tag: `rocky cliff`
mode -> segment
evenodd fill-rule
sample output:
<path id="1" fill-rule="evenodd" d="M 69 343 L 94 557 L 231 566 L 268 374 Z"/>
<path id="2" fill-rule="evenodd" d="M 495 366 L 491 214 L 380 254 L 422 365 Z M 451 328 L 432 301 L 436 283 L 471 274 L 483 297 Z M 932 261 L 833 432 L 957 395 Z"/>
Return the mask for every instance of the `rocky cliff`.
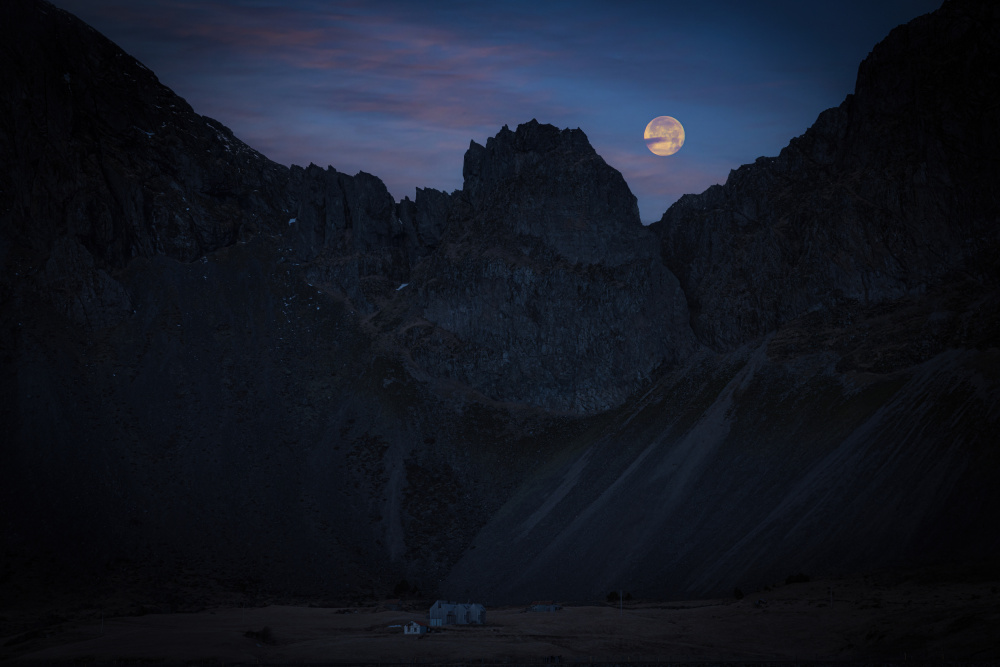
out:
<path id="1" fill-rule="evenodd" d="M 616 406 L 651 380 L 657 371 L 677 363 L 694 348 L 686 304 L 677 281 L 655 253 L 655 238 L 639 221 L 636 200 L 619 172 L 603 162 L 580 130 L 562 130 L 533 121 L 512 131 L 505 127 L 483 147 L 473 141 L 465 157 L 463 189 L 450 194 L 429 189 L 419 190 L 415 199 L 394 203 L 381 181 L 365 172 L 352 177 L 330 168 L 292 168 L 288 187 L 297 211 L 288 223 L 293 258 L 306 264 L 310 283 L 347 296 L 391 349 L 401 350 L 414 376 L 438 386 L 460 385 L 490 400 L 586 414 Z"/>
<path id="2" fill-rule="evenodd" d="M 27 282 L 47 283 L 46 293 L 79 324 L 107 325 L 132 311 L 127 294 L 111 275 L 137 257 L 166 256 L 187 262 L 272 226 L 284 204 L 285 171 L 237 139 L 227 127 L 193 112 L 187 103 L 158 82 L 154 74 L 107 39 L 55 7 L 34 2 L 15 2 L 5 5 L 1 48 L 0 111 L 4 123 L 0 149 L 0 210 L 4 233 L 5 267 L 15 267 L 17 290 Z"/>
<path id="3" fill-rule="evenodd" d="M 999 463 L 991 432 L 1000 418 L 998 244 L 1000 205 L 995 186 L 996 121 L 997 73 L 1000 14 L 993 3 L 948 2 L 941 10 L 893 31 L 860 66 L 856 91 L 774 158 L 761 158 L 732 172 L 726 184 L 678 200 L 651 229 L 660 237 L 663 261 L 679 279 L 701 350 L 661 376 L 641 398 L 620 407 L 613 422 L 589 432 L 589 445 L 523 484 L 483 530 L 444 585 L 451 594 L 477 584 L 487 598 L 573 597 L 575 591 L 638 590 L 646 596 L 688 597 L 776 583 L 795 571 L 838 573 L 917 562 L 992 559 L 999 544 L 983 527 L 1000 511 L 1000 495 L 990 490 Z"/>
<path id="4" fill-rule="evenodd" d="M 400 297 L 407 302 L 407 315 L 396 328 L 399 345 L 407 349 L 420 373 L 461 383 L 496 401 L 528 404 L 580 414 L 594 413 L 620 404 L 663 367 L 672 365 L 694 348 L 685 301 L 675 278 L 651 251 L 653 238 L 639 221 L 636 201 L 619 173 L 598 157 L 581 130 L 562 130 L 532 121 L 512 131 L 505 127 L 483 147 L 473 142 L 465 157 L 463 189 L 451 195 L 448 220 L 433 252 L 414 266 L 410 283 Z"/>
<path id="5" fill-rule="evenodd" d="M 583 132 L 529 122 L 468 148 L 461 191 L 422 190 L 397 204 L 375 175 L 275 165 L 190 108 L 141 65 L 81 22 L 39 0 L 14 0 L 0 12 L 0 418 L 2 424 L 0 601 L 82 593 L 64 606 L 101 603 L 122 611 L 281 600 L 359 600 L 388 594 L 404 580 L 422 591 L 508 603 L 544 597 L 590 599 L 622 586 L 644 596 L 706 595 L 762 585 L 804 569 L 818 575 L 936 559 L 955 561 L 989 557 L 1000 544 L 986 525 L 1000 510 L 992 435 L 999 416 L 996 166 L 997 11 L 991 3 L 955 2 L 892 33 L 860 67 L 857 91 L 779 154 L 734 171 L 726 184 L 683 198 L 651 229 L 641 227 L 628 184 L 590 146 Z"/>
<path id="6" fill-rule="evenodd" d="M 855 304 L 869 306 L 924 293 L 961 276 L 978 285 L 996 286 L 999 196 L 989 167 L 1000 144 L 995 120 L 1000 98 L 997 64 L 998 8 L 988 3 L 947 2 L 940 11 L 894 29 L 860 66 L 855 92 L 838 107 L 822 113 L 815 124 L 773 158 L 761 158 L 732 172 L 725 184 L 679 199 L 652 228 L 661 237 L 664 262 L 678 276 L 692 312 L 692 325 L 699 339 L 719 350 L 732 349 L 811 309 Z"/>
<path id="7" fill-rule="evenodd" d="M 437 429 L 442 405 L 416 397 L 397 361 L 376 354 L 360 316 L 370 307 L 368 287 L 404 277 L 409 269 L 393 203 L 380 180 L 364 173 L 352 177 L 315 167 L 287 169 L 251 150 L 218 122 L 197 114 L 141 64 L 74 17 L 42 1 L 18 0 L 0 8 L 0 423 L 2 427 L 0 578 L 4 603 L 88 588 L 89 598 L 140 588 L 163 609 L 187 604 L 175 585 L 186 571 L 201 591 L 224 588 L 252 599 L 263 591 L 307 591 L 340 598 L 399 581 L 409 561 L 429 577 L 453 560 L 496 497 L 493 491 L 462 507 L 447 502 L 481 479 L 481 466 L 453 447 L 464 432 L 477 433 L 475 413 Z M 429 479 L 448 488 L 433 499 L 416 498 L 404 512 L 405 480 L 428 470 Z M 434 503 L 441 529 L 430 543 L 412 517 Z M 500 422 L 484 437 L 503 446 L 522 438 Z M 309 284 L 331 274 L 337 278 L 337 293 L 321 292 Z M 442 444 L 429 452 L 409 453 L 426 439 Z"/>

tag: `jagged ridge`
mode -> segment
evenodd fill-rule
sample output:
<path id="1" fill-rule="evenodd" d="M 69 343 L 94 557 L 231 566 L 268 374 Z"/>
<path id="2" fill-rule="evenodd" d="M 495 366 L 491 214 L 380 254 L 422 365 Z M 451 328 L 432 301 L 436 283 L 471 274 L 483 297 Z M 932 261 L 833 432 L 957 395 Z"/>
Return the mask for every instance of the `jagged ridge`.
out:
<path id="1" fill-rule="evenodd" d="M 940 11 L 894 29 L 860 66 L 856 89 L 839 107 L 825 111 L 805 134 L 795 139 L 775 158 L 761 158 L 732 172 L 727 182 L 698 195 L 685 195 L 652 226 L 661 239 L 664 263 L 678 276 L 692 313 L 692 326 L 699 339 L 717 349 L 733 349 L 816 307 L 835 307 L 844 301 L 868 306 L 922 293 L 960 275 L 995 286 L 999 274 L 997 214 L 1000 202 L 988 168 L 1000 145 L 994 114 L 1000 103 L 997 63 L 998 9 L 990 3 L 947 1 Z"/>
<path id="2" fill-rule="evenodd" d="M 215 122 L 196 115 L 136 63 L 76 20 L 44 3 L 19 0 L 4 5 L 3 53 L 25 67 L 4 69 L 0 241 L 0 416 L 8 439 L 2 471 L 4 581 L 12 600 L 36 593 L 20 574 L 33 568 L 103 585 L 108 571 L 127 572 L 130 594 L 178 607 L 177 577 L 187 568 L 202 591 L 237 590 L 257 601 L 291 593 L 338 598 L 387 592 L 403 577 L 426 591 L 489 592 L 491 602 L 529 597 L 592 597 L 622 583 L 650 595 L 719 593 L 809 567 L 815 574 L 932 557 L 967 558 L 995 552 L 996 536 L 972 528 L 999 510 L 991 435 L 998 417 L 996 221 L 990 116 L 995 93 L 941 80 L 994 80 L 997 18 L 992 5 L 954 2 L 879 46 L 861 69 L 858 92 L 777 157 L 736 171 L 725 186 L 679 201 L 653 231 L 641 228 L 627 184 L 590 148 L 583 133 L 530 122 L 469 148 L 463 190 L 448 194 L 426 189 L 396 205 L 377 177 L 314 167 L 286 170 L 245 148 Z M 911 107 L 966 110 L 959 126 Z M 887 81 L 919 94 L 879 100 Z M 54 39 L 75 48 L 45 50 Z"/>

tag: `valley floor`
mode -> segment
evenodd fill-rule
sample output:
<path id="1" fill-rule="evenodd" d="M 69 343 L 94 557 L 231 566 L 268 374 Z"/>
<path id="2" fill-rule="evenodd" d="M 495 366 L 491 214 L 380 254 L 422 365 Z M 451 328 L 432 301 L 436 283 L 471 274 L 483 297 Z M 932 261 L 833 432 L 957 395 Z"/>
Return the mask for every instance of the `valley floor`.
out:
<path id="1" fill-rule="evenodd" d="M 422 637 L 403 635 L 401 624 L 428 618 L 423 604 L 401 612 L 380 607 L 322 608 L 278 605 L 258 608 L 214 608 L 194 613 L 149 615 L 63 623 L 43 631 L 0 638 L 0 661 L 88 663 L 148 662 L 171 663 L 369 664 L 530 663 L 615 663 L 880 661 L 1000 662 L 1000 578 L 942 582 L 938 574 L 910 572 L 781 585 L 742 598 L 664 603 L 641 601 L 619 607 L 600 604 L 569 606 L 556 613 L 526 613 L 522 607 L 489 607 L 485 627 L 450 626 Z"/>

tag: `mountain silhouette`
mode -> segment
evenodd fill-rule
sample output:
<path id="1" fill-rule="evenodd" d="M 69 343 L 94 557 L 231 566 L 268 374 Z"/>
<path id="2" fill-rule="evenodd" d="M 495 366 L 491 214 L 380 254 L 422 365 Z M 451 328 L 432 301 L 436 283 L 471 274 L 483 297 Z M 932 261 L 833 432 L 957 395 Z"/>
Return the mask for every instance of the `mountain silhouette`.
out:
<path id="1" fill-rule="evenodd" d="M 726 183 L 681 199 L 646 228 L 626 181 L 591 148 L 585 132 L 529 121 L 467 149 L 460 191 L 422 190 L 396 203 L 376 175 L 274 164 L 162 85 L 148 69 L 77 18 L 40 0 L 8 0 L 0 13 L 0 397 L 3 600 L 49 599 L 56 607 L 101 598 L 114 610 L 187 610 L 221 602 L 338 601 L 384 596 L 405 580 L 424 593 L 501 602 L 598 599 L 622 587 L 646 598 L 709 596 L 765 585 L 799 572 L 827 576 L 929 562 L 963 563 L 996 557 L 1000 495 L 994 431 L 1000 412 L 997 126 L 1000 13 L 993 3 L 956 0 L 891 32 L 861 64 L 856 90 L 778 154 L 732 171 Z"/>

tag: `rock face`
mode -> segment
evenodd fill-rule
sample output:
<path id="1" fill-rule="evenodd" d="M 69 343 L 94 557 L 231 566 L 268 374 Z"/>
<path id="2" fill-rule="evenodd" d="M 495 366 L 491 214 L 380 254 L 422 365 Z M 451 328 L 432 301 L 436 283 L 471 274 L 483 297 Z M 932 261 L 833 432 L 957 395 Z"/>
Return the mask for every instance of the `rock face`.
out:
<path id="1" fill-rule="evenodd" d="M 461 382 L 493 399 L 579 413 L 592 413 L 616 406 L 645 383 L 662 366 L 674 364 L 694 348 L 685 301 L 675 278 L 656 257 L 651 235 L 639 222 L 636 201 L 619 173 L 598 157 L 581 130 L 562 130 L 532 121 L 511 131 L 505 127 L 483 147 L 473 142 L 465 157 L 463 189 L 452 196 L 447 227 L 434 252 L 415 265 L 410 289 L 418 317 L 407 320 L 399 337 L 420 369 L 433 376 Z"/>
<path id="2" fill-rule="evenodd" d="M 395 206 L 381 181 L 365 172 L 352 177 L 332 169 L 292 167 L 287 190 L 298 211 L 288 225 L 296 260 L 306 263 L 310 283 L 346 296 L 411 364 L 414 375 L 440 386 L 463 386 L 491 400 L 586 414 L 614 407 L 650 381 L 657 371 L 677 363 L 695 348 L 685 301 L 676 278 L 664 267 L 655 249 L 655 238 L 639 221 L 636 200 L 618 171 L 605 164 L 580 130 L 561 130 L 532 120 L 512 131 L 505 127 L 483 147 L 473 141 L 465 157 L 463 189 L 450 195 L 426 188 Z"/>
<path id="3" fill-rule="evenodd" d="M 416 188 L 416 201 L 410 201 L 408 197 L 399 203 L 397 212 L 401 223 L 406 231 L 406 247 L 411 260 L 417 260 L 435 250 L 447 226 L 451 204 L 451 199 L 447 193 L 428 188 Z"/>
<path id="4" fill-rule="evenodd" d="M 581 130 L 562 130 L 533 121 L 518 126 L 516 133 L 505 127 L 484 146 L 472 142 L 466 154 L 463 170 L 463 191 L 472 209 L 472 221 L 478 231 L 495 237 L 524 236 L 538 238 L 544 245 L 572 264 L 600 264 L 612 267 L 652 256 L 644 245 L 649 239 L 639 220 L 637 201 L 619 172 L 608 166 L 592 147 Z"/>
<path id="5" fill-rule="evenodd" d="M 327 251 L 334 255 L 363 254 L 391 246 L 401 235 L 395 215 L 395 205 L 383 183 L 374 176 L 361 172 L 355 177 L 340 173 L 331 167 L 324 171 L 315 165 L 310 165 L 307 169 L 292 167 L 290 189 L 295 193 L 298 204 L 296 216 L 289 221 L 289 225 L 295 225 L 293 234 L 297 258 L 302 261 L 310 261 Z"/>
<path id="6" fill-rule="evenodd" d="M 296 259 L 310 263 L 309 276 L 311 282 L 328 285 L 349 297 L 355 306 L 368 313 L 373 312 L 397 285 L 408 280 L 409 266 L 406 250 L 406 232 L 396 213 L 396 206 L 381 180 L 364 172 L 351 176 L 338 172 L 331 167 L 324 171 L 313 164 L 306 169 L 293 166 L 288 190 L 297 204 L 297 215 L 288 221 Z"/>
<path id="7" fill-rule="evenodd" d="M 948 2 L 940 11 L 894 30 L 861 65 L 856 92 L 780 153 L 734 171 L 726 184 L 680 199 L 655 226 L 665 262 L 678 277 L 691 309 L 693 332 L 715 353 L 701 352 L 664 375 L 637 401 L 629 401 L 581 453 L 532 478 L 482 530 L 442 587 L 447 595 L 477 585 L 487 599 L 564 598 L 624 588 L 648 597 L 685 598 L 763 587 L 799 571 L 839 573 L 937 560 L 994 559 L 1000 540 L 978 527 L 1000 511 L 1000 495 L 990 488 L 998 466 L 992 431 L 1000 417 L 998 222 L 1000 215 L 996 166 L 1000 11 L 993 2 Z"/>
<path id="8" fill-rule="evenodd" d="M 384 475 L 384 462 L 403 471 L 402 456 L 434 407 L 422 405 L 405 425 L 364 396 L 369 379 L 381 392 L 383 376 L 375 376 L 357 318 L 337 299 L 320 300 L 307 272 L 329 272 L 329 255 L 355 257 L 351 284 L 363 286 L 374 257 L 394 270 L 394 203 L 376 177 L 281 167 L 245 145 L 220 123 L 195 113 L 140 63 L 73 16 L 39 0 L 13 0 L 0 6 L 0 352 L 0 504 L 5 508 L 0 535 L 0 597 L 5 604 L 94 585 L 93 595 L 121 587 L 151 591 L 175 579 L 185 563 L 204 573 L 200 587 L 220 576 L 252 597 L 277 586 L 343 595 L 392 570 L 407 547 L 422 554 L 420 539 L 402 540 L 406 517 L 398 512 L 403 478 Z M 467 540 L 478 505 L 436 511 L 458 546 Z M 435 458 L 440 450 L 414 459 L 435 470 L 455 493 L 462 493 L 469 468 Z M 260 554 L 279 563 L 295 552 L 314 554 L 292 568 L 265 566 Z M 422 561 L 425 572 L 441 571 L 440 548 Z M 152 596 L 171 609 L 182 603 L 160 590 Z M 29 589 L 34 566 L 50 590 Z M 382 507 L 383 492 L 391 488 L 394 514 Z M 309 233 L 287 223 L 298 215 Z M 342 564 L 334 574 L 323 574 L 331 561 Z M 112 568 L 126 580 L 110 581 Z M 434 434 L 447 447 L 449 435 Z"/>
<path id="9" fill-rule="evenodd" d="M 561 130 L 532 120 L 512 131 L 505 127 L 484 146 L 472 142 L 465 159 L 463 189 L 450 195 L 427 188 L 394 206 L 382 182 L 366 173 L 351 176 L 313 166 L 292 169 L 289 190 L 298 207 L 291 229 L 297 260 L 308 263 L 307 275 L 313 284 L 345 295 L 411 363 L 414 375 L 444 386 L 461 385 L 491 400 L 586 414 L 615 407 L 649 381 L 657 370 L 677 363 L 695 348 L 685 301 L 675 277 L 664 267 L 655 250 L 655 238 L 640 224 L 636 200 L 621 176 L 598 156 L 581 130 Z"/>
<path id="10" fill-rule="evenodd" d="M 19 1 L 6 4 L 0 35 L 0 112 L 5 124 L 0 147 L 0 220 L 7 243 L 5 262 L 23 279 L 46 282 L 56 303 L 81 324 L 106 324 L 130 311 L 128 299 L 110 272 L 125 267 L 133 258 L 163 255 L 187 262 L 274 224 L 277 211 L 283 207 L 287 171 L 246 146 L 218 122 L 194 113 L 186 102 L 158 82 L 154 74 L 107 39 L 48 3 Z"/>
<path id="11" fill-rule="evenodd" d="M 991 3 L 947 2 L 940 11 L 897 28 L 860 65 L 856 89 L 840 107 L 826 111 L 804 135 L 793 140 L 776 158 L 761 158 L 732 172 L 725 185 L 682 198 L 652 227 L 661 238 L 664 261 L 679 278 L 692 313 L 692 325 L 700 340 L 718 349 L 732 349 L 815 307 L 834 306 L 843 300 L 869 306 L 921 293 L 960 273 L 995 284 L 998 274 L 998 193 L 985 166 L 995 160 L 1000 141 L 995 112 L 1000 102 L 996 49 L 999 9 Z"/>

